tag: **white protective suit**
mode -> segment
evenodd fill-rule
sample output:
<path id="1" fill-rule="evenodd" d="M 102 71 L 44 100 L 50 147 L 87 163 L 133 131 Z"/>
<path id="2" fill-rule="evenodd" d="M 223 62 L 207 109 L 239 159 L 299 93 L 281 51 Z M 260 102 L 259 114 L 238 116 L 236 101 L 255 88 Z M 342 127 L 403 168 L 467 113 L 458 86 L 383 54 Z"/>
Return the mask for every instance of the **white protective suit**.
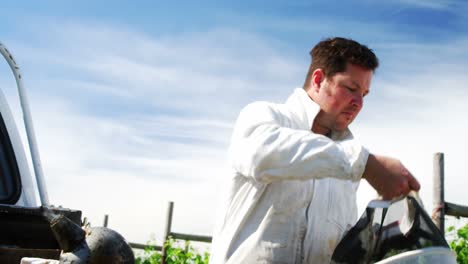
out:
<path id="1" fill-rule="evenodd" d="M 352 136 L 351 132 L 332 133 L 331 138 L 311 132 L 312 123 L 320 108 L 316 103 L 312 101 L 303 89 L 297 88 L 284 104 L 257 102 L 250 104 L 241 111 L 235 126 L 229 151 L 231 165 L 234 170 L 221 217 L 213 237 L 210 264 L 229 263 L 329 263 L 334 249 L 346 230 L 353 226 L 357 218 L 356 191 L 369 154 Z"/>

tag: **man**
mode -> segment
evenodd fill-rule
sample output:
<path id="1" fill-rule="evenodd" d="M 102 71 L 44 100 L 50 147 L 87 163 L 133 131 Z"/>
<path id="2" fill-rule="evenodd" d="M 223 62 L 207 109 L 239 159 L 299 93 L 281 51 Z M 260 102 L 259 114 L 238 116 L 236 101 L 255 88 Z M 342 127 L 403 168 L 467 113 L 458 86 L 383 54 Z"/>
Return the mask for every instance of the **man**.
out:
<path id="1" fill-rule="evenodd" d="M 363 106 L 363 99 L 369 93 L 372 75 L 379 62 L 372 50 L 350 39 L 331 38 L 318 43 L 311 51 L 312 61 L 303 89 L 296 89 L 285 104 L 258 102 L 250 104 L 241 111 L 235 126 L 229 151 L 231 163 L 234 172 L 224 211 L 213 241 L 211 263 L 329 263 L 334 249 L 346 230 L 353 226 L 357 218 L 356 191 L 360 179 L 364 178 L 387 200 L 419 189 L 419 183 L 398 160 L 371 154 L 354 138 L 348 128 Z"/>

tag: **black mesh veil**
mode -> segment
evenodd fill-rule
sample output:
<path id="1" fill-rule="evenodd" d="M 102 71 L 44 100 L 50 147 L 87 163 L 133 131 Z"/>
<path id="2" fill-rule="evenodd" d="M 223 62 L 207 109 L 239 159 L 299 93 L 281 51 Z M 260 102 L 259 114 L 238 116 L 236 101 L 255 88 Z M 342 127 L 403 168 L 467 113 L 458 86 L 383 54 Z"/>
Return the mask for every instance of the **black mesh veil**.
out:
<path id="1" fill-rule="evenodd" d="M 364 213 L 352 229 L 348 231 L 337 246 L 333 254 L 331 263 L 373 263 L 397 254 L 408 251 L 430 247 L 449 247 L 444 237 L 423 208 L 416 195 L 412 194 L 398 200 L 392 201 L 386 201 L 374 200 L 369 203 Z"/>

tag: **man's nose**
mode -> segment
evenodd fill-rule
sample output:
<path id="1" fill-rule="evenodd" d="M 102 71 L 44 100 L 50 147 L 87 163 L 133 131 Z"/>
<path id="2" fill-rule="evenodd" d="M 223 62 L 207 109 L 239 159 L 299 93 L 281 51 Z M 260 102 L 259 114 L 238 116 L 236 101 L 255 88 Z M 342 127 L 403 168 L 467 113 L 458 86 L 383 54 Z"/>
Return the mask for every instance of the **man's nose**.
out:
<path id="1" fill-rule="evenodd" d="M 354 95 L 352 101 L 353 108 L 354 107 L 358 109 L 361 109 L 363 105 L 363 96 L 361 95 Z"/>

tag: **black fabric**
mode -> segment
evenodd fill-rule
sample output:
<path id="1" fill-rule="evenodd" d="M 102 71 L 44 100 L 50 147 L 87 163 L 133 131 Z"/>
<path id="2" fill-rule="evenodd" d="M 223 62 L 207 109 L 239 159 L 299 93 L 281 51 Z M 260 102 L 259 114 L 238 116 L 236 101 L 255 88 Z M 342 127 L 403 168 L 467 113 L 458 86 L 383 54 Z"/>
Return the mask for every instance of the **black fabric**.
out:
<path id="1" fill-rule="evenodd" d="M 401 200 L 385 203 L 381 203 L 382 206 L 369 205 L 364 213 L 353 228 L 348 231 L 337 246 L 333 254 L 331 263 L 345 263 L 356 264 L 373 263 L 397 254 L 421 248 L 438 246 L 441 247 L 449 247 L 444 237 L 423 208 L 413 196 L 407 196 Z"/>

